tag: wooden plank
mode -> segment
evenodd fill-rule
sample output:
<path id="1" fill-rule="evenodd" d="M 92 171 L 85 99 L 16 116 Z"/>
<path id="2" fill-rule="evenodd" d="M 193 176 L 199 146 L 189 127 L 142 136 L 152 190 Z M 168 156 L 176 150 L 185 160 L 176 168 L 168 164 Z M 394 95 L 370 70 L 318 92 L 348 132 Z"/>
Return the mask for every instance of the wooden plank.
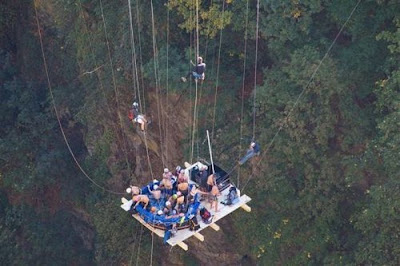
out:
<path id="1" fill-rule="evenodd" d="M 239 206 L 247 212 L 251 212 L 251 207 L 246 204 L 242 204 L 244 205 Z"/>
<path id="2" fill-rule="evenodd" d="M 188 249 L 188 245 L 186 244 L 182 241 L 182 242 L 177 243 L 178 247 L 179 245 L 183 250 L 187 251 Z"/>
<path id="3" fill-rule="evenodd" d="M 193 235 L 197 238 L 197 239 L 203 242 L 204 240 L 204 236 L 201 234 L 197 232 Z"/>
<path id="4" fill-rule="evenodd" d="M 215 223 L 213 223 L 209 225 L 210 227 L 216 231 L 219 231 L 220 229 L 220 227 Z"/>
<path id="5" fill-rule="evenodd" d="M 147 223 L 137 214 L 133 214 L 132 217 L 133 217 L 137 220 L 143 225 L 147 228 L 152 232 L 158 235 L 158 236 L 163 238 L 164 236 L 164 231 L 159 229 L 157 229 L 153 227 Z"/>

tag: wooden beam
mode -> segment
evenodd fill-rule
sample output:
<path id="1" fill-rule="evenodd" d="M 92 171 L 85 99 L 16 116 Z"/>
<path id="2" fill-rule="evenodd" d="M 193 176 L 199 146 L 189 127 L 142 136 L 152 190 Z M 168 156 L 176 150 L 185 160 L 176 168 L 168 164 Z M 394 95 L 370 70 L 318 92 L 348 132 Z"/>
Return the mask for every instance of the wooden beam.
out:
<path id="1" fill-rule="evenodd" d="M 220 229 L 220 228 L 217 224 L 213 223 L 209 225 L 211 226 L 210 227 L 216 231 L 219 231 Z"/>
<path id="2" fill-rule="evenodd" d="M 157 229 L 153 227 L 147 223 L 137 214 L 133 214 L 132 217 L 133 217 L 138 220 L 138 221 L 152 232 L 159 236 L 160 237 L 164 237 L 164 231 Z"/>
<path id="3" fill-rule="evenodd" d="M 196 237 L 196 238 L 203 242 L 204 240 L 204 236 L 201 234 L 197 232 L 193 235 Z"/>
<path id="4" fill-rule="evenodd" d="M 247 212 L 251 212 L 251 207 L 246 204 L 242 204 L 244 205 L 239 206 Z"/>
<path id="5" fill-rule="evenodd" d="M 176 244 L 181 247 L 183 250 L 187 251 L 188 249 L 187 243 L 186 245 L 184 242 L 180 242 Z"/>

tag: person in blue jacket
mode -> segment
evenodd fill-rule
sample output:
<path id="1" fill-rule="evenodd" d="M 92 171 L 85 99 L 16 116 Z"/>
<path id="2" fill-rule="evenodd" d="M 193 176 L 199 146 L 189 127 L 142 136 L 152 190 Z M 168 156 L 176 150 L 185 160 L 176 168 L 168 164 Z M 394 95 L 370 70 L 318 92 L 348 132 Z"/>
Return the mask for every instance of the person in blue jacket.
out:
<path id="1" fill-rule="evenodd" d="M 257 155 L 257 157 L 260 153 L 260 147 L 258 143 L 254 141 L 252 141 L 249 148 L 246 153 L 245 156 L 240 159 L 239 164 L 242 165 L 248 160 Z"/>

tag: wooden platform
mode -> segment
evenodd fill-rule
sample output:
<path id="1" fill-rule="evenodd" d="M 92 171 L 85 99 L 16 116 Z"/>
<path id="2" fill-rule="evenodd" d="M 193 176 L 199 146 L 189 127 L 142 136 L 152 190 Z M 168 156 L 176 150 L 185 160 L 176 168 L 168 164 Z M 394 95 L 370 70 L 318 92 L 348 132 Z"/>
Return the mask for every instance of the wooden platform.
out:
<path id="1" fill-rule="evenodd" d="M 214 210 L 211 210 L 210 205 L 207 201 L 202 201 L 201 205 L 206 207 L 214 216 L 212 224 L 205 224 L 198 214 L 197 219 L 199 221 L 200 229 L 196 231 L 191 231 L 188 229 L 177 230 L 179 231 L 175 235 L 166 242 L 172 246 L 179 246 L 185 250 L 188 250 L 188 246 L 183 242 L 187 239 L 194 236 L 201 241 L 204 241 L 204 236 L 200 234 L 201 231 L 209 227 L 217 231 L 219 230 L 219 226 L 215 223 L 221 219 L 233 212 L 239 208 L 242 208 L 247 211 L 251 211 L 251 208 L 246 204 L 252 199 L 246 195 L 242 195 L 237 203 L 233 205 L 229 206 L 224 205 L 220 203 L 218 205 L 218 212 L 214 212 Z M 147 228 L 154 233 L 160 237 L 164 237 L 164 231 L 153 227 L 147 223 L 137 214 L 133 215 L 132 216 Z M 128 200 L 122 197 L 122 203 L 121 208 L 127 211 L 130 207 L 132 203 L 132 200 L 128 201 Z M 229 192 L 229 189 L 225 189 L 218 198 L 219 202 L 226 200 L 226 196 Z"/>

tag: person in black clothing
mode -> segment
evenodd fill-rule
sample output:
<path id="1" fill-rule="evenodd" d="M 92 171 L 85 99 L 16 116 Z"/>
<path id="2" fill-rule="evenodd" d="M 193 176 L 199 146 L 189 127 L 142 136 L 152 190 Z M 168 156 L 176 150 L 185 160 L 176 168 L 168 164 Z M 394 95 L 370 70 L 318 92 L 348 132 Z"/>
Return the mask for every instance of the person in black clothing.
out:
<path id="1" fill-rule="evenodd" d="M 197 61 L 197 65 L 195 65 L 191 60 L 191 64 L 194 66 L 193 71 L 188 73 L 187 77 L 181 77 L 182 82 L 186 82 L 188 78 L 192 76 L 195 80 L 196 81 L 198 80 L 203 81 L 205 78 L 205 73 L 206 65 L 203 61 L 202 57 L 198 57 Z"/>

